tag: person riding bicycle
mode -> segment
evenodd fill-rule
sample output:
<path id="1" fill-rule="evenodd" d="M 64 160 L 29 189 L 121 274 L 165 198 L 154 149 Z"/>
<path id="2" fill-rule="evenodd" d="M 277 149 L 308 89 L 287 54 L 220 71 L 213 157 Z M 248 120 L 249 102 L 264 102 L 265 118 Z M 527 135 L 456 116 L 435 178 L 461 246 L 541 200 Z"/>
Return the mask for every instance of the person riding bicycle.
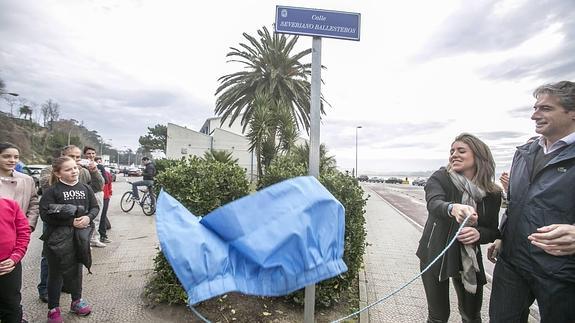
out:
<path id="1" fill-rule="evenodd" d="M 145 166 L 143 173 L 143 180 L 132 183 L 132 192 L 134 200 L 139 200 L 138 186 L 147 186 L 150 191 L 154 183 L 154 177 L 156 174 L 156 170 L 155 166 L 151 160 L 147 157 L 143 157 L 142 162 Z"/>

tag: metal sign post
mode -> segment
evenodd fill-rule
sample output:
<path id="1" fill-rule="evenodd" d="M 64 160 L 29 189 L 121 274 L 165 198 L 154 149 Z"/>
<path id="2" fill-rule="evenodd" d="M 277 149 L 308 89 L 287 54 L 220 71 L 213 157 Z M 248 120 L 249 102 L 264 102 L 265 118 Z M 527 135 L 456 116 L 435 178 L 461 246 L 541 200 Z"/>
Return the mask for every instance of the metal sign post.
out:
<path id="1" fill-rule="evenodd" d="M 309 175 L 319 178 L 320 148 L 321 72 L 321 38 L 326 37 L 359 41 L 360 31 L 360 14 L 325 10 L 277 6 L 276 9 L 275 32 L 291 34 L 313 36 L 312 43 L 312 58 L 310 112 L 310 140 L 309 163 Z M 305 286 L 304 315 L 304 323 L 314 323 L 315 291 L 315 284 Z"/>

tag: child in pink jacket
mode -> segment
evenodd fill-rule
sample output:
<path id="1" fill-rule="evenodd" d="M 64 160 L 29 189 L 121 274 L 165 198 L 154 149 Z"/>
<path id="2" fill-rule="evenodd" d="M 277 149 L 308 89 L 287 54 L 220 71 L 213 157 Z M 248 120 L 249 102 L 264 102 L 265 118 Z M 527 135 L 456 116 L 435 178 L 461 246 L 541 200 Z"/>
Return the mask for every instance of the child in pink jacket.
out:
<path id="1" fill-rule="evenodd" d="M 21 259 L 24 257 L 30 240 L 30 227 L 27 219 L 16 201 L 4 198 L 0 198 L 0 297 L 0 322 L 22 322 L 21 296 L 22 272 Z"/>

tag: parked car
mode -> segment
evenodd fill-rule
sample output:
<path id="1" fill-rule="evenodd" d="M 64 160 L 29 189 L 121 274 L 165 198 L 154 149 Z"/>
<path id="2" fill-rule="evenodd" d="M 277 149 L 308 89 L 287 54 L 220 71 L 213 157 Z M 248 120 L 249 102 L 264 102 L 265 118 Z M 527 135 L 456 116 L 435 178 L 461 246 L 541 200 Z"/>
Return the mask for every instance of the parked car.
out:
<path id="1" fill-rule="evenodd" d="M 128 169 L 128 176 L 142 176 L 142 170 L 140 168 L 136 167 L 131 167 L 129 168 Z"/>
<path id="2" fill-rule="evenodd" d="M 36 187 L 37 188 L 39 188 L 39 184 L 40 174 L 43 169 L 49 166 L 50 165 L 35 164 L 33 165 L 26 165 L 23 167 L 24 173 L 32 177 L 33 177 Z"/>
<path id="3" fill-rule="evenodd" d="M 412 185 L 417 186 L 425 186 L 427 182 L 427 179 L 425 178 L 418 178 L 414 180 L 413 179 Z"/>
<path id="4" fill-rule="evenodd" d="M 358 177 L 358 181 L 365 182 L 369 181 L 369 177 L 366 175 L 361 175 Z"/>
<path id="5" fill-rule="evenodd" d="M 385 180 L 385 183 L 397 184 L 401 184 L 403 183 L 403 179 L 395 177 L 390 177 Z"/>
<path id="6" fill-rule="evenodd" d="M 382 183 L 384 182 L 384 178 L 383 177 L 373 176 L 370 178 L 369 178 L 368 182 L 377 183 Z"/>

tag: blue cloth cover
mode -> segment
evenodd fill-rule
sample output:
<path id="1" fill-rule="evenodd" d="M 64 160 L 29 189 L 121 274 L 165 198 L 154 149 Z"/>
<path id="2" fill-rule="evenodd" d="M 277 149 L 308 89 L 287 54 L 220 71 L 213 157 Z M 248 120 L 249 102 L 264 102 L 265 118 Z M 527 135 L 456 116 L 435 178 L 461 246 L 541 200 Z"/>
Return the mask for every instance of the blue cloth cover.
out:
<path id="1" fill-rule="evenodd" d="M 313 177 L 305 176 L 284 181 L 220 207 L 199 220 L 170 195 L 162 191 L 158 199 L 156 214 L 157 230 L 161 248 L 187 293 L 189 305 L 232 291 L 261 296 L 280 296 L 348 271 L 343 261 L 345 217 L 344 207 Z"/>

